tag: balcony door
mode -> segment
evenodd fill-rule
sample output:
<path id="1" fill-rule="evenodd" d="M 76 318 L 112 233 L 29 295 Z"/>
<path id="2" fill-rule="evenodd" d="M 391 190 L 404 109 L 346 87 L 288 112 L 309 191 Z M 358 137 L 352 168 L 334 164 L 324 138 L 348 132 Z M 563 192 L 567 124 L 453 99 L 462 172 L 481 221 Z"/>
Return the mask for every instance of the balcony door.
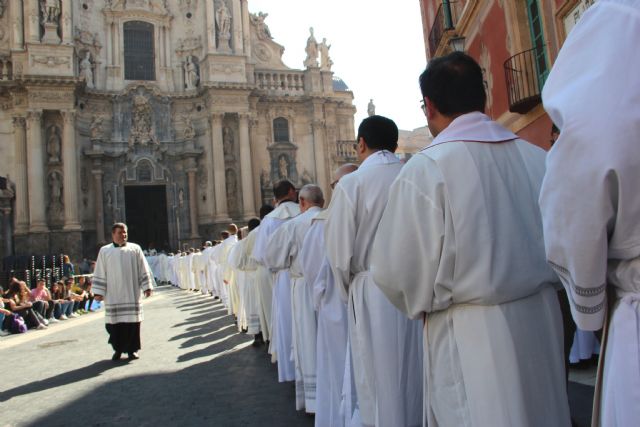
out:
<path id="1" fill-rule="evenodd" d="M 532 43 L 532 47 L 536 49 L 534 54 L 538 81 L 540 92 L 549 73 L 548 64 L 546 53 L 543 29 L 538 0 L 526 0 L 527 8 L 527 13 Z"/>

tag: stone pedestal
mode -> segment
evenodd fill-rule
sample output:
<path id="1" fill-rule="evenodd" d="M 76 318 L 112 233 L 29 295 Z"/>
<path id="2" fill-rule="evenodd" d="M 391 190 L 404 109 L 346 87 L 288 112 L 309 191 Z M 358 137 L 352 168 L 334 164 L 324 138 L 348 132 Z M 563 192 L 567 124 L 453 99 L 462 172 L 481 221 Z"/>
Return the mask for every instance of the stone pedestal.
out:
<path id="1" fill-rule="evenodd" d="M 44 35 L 41 41 L 46 44 L 60 44 L 61 40 L 57 33 L 58 24 L 47 22 L 44 25 Z"/>

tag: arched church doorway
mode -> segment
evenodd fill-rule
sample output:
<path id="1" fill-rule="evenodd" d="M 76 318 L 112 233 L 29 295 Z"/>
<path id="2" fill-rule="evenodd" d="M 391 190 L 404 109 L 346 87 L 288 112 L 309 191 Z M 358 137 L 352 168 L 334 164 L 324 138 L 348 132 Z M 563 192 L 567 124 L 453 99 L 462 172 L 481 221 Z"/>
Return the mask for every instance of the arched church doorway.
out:
<path id="1" fill-rule="evenodd" d="M 143 249 L 154 248 L 158 250 L 169 250 L 169 237 L 167 207 L 166 185 L 130 185 L 125 187 L 125 214 L 129 235 L 129 241 L 139 244 Z"/>

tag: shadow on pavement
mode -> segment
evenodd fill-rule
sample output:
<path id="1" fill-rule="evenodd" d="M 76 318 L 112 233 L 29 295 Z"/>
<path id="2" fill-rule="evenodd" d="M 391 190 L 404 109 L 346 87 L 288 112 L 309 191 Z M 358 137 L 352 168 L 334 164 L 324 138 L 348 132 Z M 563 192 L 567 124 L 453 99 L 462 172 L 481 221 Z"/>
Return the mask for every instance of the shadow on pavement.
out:
<path id="1" fill-rule="evenodd" d="M 121 366 L 127 362 L 122 362 L 118 364 L 114 363 L 110 360 L 103 360 L 87 366 L 52 377 L 42 380 L 29 383 L 6 391 L 0 392 L 0 402 L 4 402 L 14 397 L 68 385 L 81 381 L 95 377 L 111 369 Z"/>

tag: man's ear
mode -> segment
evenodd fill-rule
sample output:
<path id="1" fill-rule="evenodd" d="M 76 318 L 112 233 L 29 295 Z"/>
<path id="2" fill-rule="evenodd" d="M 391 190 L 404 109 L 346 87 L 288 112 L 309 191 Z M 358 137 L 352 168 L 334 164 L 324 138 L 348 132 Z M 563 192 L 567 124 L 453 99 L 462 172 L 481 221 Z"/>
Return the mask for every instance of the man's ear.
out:
<path id="1" fill-rule="evenodd" d="M 431 100 L 427 97 L 423 97 L 425 102 L 427 119 L 429 120 L 433 118 L 438 112 L 437 108 L 435 106 Z"/>

